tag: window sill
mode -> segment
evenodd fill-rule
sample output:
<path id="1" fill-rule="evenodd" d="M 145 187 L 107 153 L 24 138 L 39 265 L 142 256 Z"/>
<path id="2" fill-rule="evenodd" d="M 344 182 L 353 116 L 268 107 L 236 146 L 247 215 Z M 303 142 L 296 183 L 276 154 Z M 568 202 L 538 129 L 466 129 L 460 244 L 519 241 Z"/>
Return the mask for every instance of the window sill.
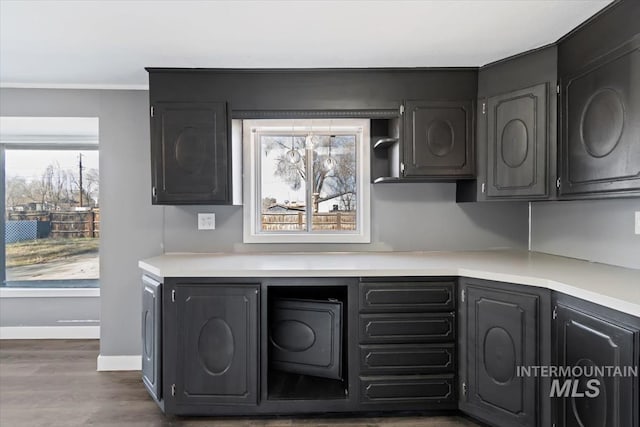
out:
<path id="1" fill-rule="evenodd" d="M 354 244 L 366 244 L 371 242 L 370 233 L 356 234 L 299 234 L 274 234 L 245 234 L 243 237 L 243 243 L 261 244 L 278 243 L 331 243 Z"/>
<path id="2" fill-rule="evenodd" d="M 0 287 L 0 299 L 5 298 L 51 298 L 62 297 L 66 298 L 71 297 L 100 297 L 100 288 L 16 288 Z"/>

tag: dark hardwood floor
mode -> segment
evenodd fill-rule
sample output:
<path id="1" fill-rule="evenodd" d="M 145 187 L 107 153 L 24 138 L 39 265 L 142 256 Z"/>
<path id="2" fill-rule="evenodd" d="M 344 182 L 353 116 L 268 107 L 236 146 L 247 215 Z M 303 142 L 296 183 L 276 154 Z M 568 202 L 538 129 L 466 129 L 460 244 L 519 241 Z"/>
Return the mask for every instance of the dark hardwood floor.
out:
<path id="1" fill-rule="evenodd" d="M 383 426 L 388 427 L 471 427 L 479 425 L 462 417 L 427 417 L 325 418 L 266 418 L 258 419 L 236 418 L 166 418 L 147 394 L 142 384 L 139 371 L 129 372 L 96 372 L 96 359 L 99 352 L 99 342 L 95 340 L 1 340 L 0 345 L 0 427 L 25 426 L 31 427 L 44 426 L 227 426 L 231 427 L 266 426 L 274 427 L 297 426 L 322 427 L 326 426 L 365 427 Z"/>

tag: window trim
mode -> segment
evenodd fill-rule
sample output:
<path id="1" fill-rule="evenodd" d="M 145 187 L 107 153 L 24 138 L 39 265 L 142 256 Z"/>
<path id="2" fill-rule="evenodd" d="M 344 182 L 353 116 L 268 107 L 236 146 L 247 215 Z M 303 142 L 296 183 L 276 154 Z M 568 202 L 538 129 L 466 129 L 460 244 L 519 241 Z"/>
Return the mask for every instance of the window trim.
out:
<path id="1" fill-rule="evenodd" d="M 370 121 L 366 119 L 299 119 L 279 120 L 264 119 L 260 120 L 243 120 L 243 182 L 243 243 L 370 243 Z M 356 232 L 347 232 L 307 231 L 303 232 L 263 233 L 258 231 L 258 223 L 259 189 L 259 164 L 256 134 L 274 133 L 278 131 L 289 133 L 294 132 L 321 132 L 344 133 L 348 131 L 356 133 L 357 161 L 357 190 L 358 197 L 357 222 L 358 226 Z"/>

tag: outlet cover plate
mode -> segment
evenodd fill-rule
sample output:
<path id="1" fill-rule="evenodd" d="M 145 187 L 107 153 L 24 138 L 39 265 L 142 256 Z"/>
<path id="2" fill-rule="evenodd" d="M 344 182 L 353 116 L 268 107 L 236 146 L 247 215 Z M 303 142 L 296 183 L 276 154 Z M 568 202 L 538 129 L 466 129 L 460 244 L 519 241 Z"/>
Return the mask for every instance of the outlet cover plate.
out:
<path id="1" fill-rule="evenodd" d="M 640 211 L 636 211 L 635 214 L 635 233 L 636 235 L 640 235 Z"/>
<path id="2" fill-rule="evenodd" d="M 198 230 L 214 230 L 215 228 L 215 214 L 213 213 L 198 213 Z"/>

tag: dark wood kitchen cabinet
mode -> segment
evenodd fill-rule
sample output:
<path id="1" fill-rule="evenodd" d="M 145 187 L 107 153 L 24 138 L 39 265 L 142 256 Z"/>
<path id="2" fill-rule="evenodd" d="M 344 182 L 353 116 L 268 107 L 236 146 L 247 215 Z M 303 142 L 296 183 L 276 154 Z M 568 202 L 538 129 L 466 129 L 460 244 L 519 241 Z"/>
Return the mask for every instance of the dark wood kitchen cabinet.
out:
<path id="1" fill-rule="evenodd" d="M 637 377 L 601 378 L 601 394 L 594 399 L 550 398 L 552 378 L 518 372 L 518 367 L 561 366 L 597 366 L 636 367 L 640 361 L 640 318 L 542 288 L 470 278 L 442 277 L 290 278 L 167 278 L 155 280 L 146 272 L 143 279 L 143 384 L 166 414 L 220 416 L 385 411 L 426 411 L 459 410 L 492 426 L 559 426 L 603 425 L 615 427 L 638 425 L 640 394 Z M 273 335 L 294 313 L 273 316 L 284 300 L 297 302 L 285 307 L 302 315 L 301 306 L 308 312 L 312 295 L 315 303 L 344 306 L 344 317 L 330 309 L 328 317 L 341 318 L 342 338 L 317 348 L 343 347 L 340 356 L 317 353 L 327 368 L 339 358 L 342 368 L 333 373 L 311 374 L 288 369 L 273 345 L 304 342 L 312 348 L 311 335 L 320 340 L 336 323 L 318 322 L 312 335 L 290 322 L 280 338 Z M 580 378 L 577 392 L 585 392 L 585 381 Z"/>
<path id="2" fill-rule="evenodd" d="M 470 68 L 444 69 L 397 68 L 393 69 L 208 69 L 148 68 L 151 115 L 151 145 L 154 204 L 232 204 L 241 202 L 241 120 L 276 119 L 308 119 L 355 118 L 370 119 L 371 125 L 372 177 L 375 182 L 403 182 L 400 168 L 403 161 L 403 101 L 409 99 L 430 99 L 416 106 L 415 127 L 420 134 L 406 175 L 409 181 L 450 180 L 473 176 L 472 102 L 477 91 L 477 69 Z"/>
<path id="3" fill-rule="evenodd" d="M 559 366 L 592 369 L 596 367 L 637 367 L 640 359 L 638 348 L 640 335 L 640 319 L 630 316 L 581 300 L 557 293 L 555 300 L 555 333 L 554 352 L 555 364 Z M 579 385 L 576 389 L 577 393 L 593 392 L 586 387 L 588 380 L 596 380 L 597 396 L 552 398 L 556 404 L 555 413 L 557 427 L 599 426 L 616 427 L 639 425 L 639 390 L 637 376 L 595 376 L 568 379 L 577 380 Z"/>
<path id="4" fill-rule="evenodd" d="M 258 400 L 258 368 L 259 310 L 258 306 L 259 286 L 251 285 L 235 285 L 196 283 L 176 283 L 167 290 L 171 296 L 165 299 L 166 325 L 165 394 L 166 411 L 177 414 L 198 414 L 211 413 L 211 407 L 223 405 L 256 405 Z"/>
<path id="5" fill-rule="evenodd" d="M 473 131 L 473 113 L 471 101 L 428 101 L 410 100 L 405 103 L 404 123 L 403 156 L 401 171 L 403 178 L 428 178 L 432 179 L 463 178 L 471 178 L 474 172 Z"/>
<path id="6" fill-rule="evenodd" d="M 538 378 L 519 376 L 516 368 L 522 366 L 536 366 L 549 363 L 550 351 L 550 294 L 549 290 L 466 278 L 460 280 L 460 363 L 461 367 L 460 376 L 462 391 L 460 402 L 461 410 L 494 426 L 527 426 L 548 425 L 550 413 L 549 400 L 540 398 L 543 388 Z"/>
<path id="7" fill-rule="evenodd" d="M 151 106 L 152 204 L 230 204 L 231 192 L 231 164 L 228 133 L 228 123 L 227 106 L 225 102 L 154 102 Z"/>
<path id="8" fill-rule="evenodd" d="M 561 179 L 559 193 L 563 199 L 623 196 L 636 196 L 640 194 L 640 26 L 640 6 L 635 1 L 622 1 L 615 4 L 595 20 L 559 42 L 559 73 L 561 85 L 561 132 L 559 158 Z"/>
<path id="9" fill-rule="evenodd" d="M 543 83 L 535 86 L 488 98 L 486 105 L 487 127 L 487 178 L 486 192 L 488 198 L 499 197 L 548 197 L 548 121 L 547 84 Z"/>
<path id="10" fill-rule="evenodd" d="M 415 410 L 434 409 L 451 409 L 457 407 L 456 366 L 455 340 L 456 336 L 455 315 L 455 279 L 385 278 L 365 278 L 359 283 L 359 349 L 360 357 L 359 376 L 360 402 L 363 408 L 373 410 L 379 408 Z"/>
<path id="11" fill-rule="evenodd" d="M 480 69 L 478 77 L 478 98 L 476 140 L 477 180 L 471 181 L 457 181 L 457 198 L 458 202 L 516 200 L 545 200 L 555 197 L 556 171 L 557 47 L 550 46 L 488 65 Z"/>
<path id="12" fill-rule="evenodd" d="M 162 364 L 162 354 L 161 341 L 162 337 L 161 318 L 162 307 L 161 300 L 161 283 L 148 276 L 143 276 L 141 333 L 142 343 L 142 377 L 144 385 L 156 400 L 162 399 L 162 374 L 161 370 Z"/>

